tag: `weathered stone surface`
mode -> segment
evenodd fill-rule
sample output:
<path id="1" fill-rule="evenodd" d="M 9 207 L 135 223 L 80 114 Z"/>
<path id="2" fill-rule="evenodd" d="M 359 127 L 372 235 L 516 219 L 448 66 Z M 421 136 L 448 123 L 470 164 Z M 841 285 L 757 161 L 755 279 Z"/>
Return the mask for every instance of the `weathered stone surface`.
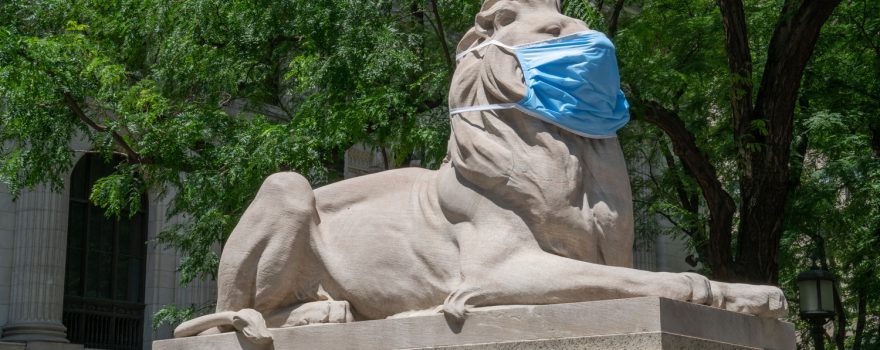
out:
<path id="1" fill-rule="evenodd" d="M 734 349 L 795 349 L 795 337 L 793 325 L 773 319 L 761 318 L 688 303 L 653 297 L 637 298 L 554 305 L 494 307 L 475 310 L 461 326 L 449 321 L 441 314 L 436 315 L 338 324 L 316 325 L 271 330 L 275 344 L 262 347 L 253 344 L 240 334 L 231 333 L 158 341 L 153 344 L 153 350 L 185 350 L 268 349 L 284 350 L 303 349 L 327 350 L 368 349 L 515 349 Z"/>
<path id="2" fill-rule="evenodd" d="M 554 339 L 533 340 L 516 342 L 477 344 L 454 346 L 446 346 L 421 349 L 468 350 L 556 350 L 562 349 L 571 350 L 606 350 L 613 349 L 640 350 L 659 350 L 663 349 L 686 350 L 752 350 L 757 348 L 736 345 L 717 342 L 667 333 L 657 332 L 638 333 L 602 336 Z"/>

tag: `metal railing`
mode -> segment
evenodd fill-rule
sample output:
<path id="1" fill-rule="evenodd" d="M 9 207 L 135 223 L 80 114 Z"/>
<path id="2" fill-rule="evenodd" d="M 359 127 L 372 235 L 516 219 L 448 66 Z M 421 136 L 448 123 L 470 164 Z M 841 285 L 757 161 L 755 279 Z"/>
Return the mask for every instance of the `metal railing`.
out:
<path id="1" fill-rule="evenodd" d="M 144 304 L 108 300 L 94 299 L 66 296 L 64 302 L 64 307 L 62 321 L 67 329 L 68 339 L 74 344 L 84 344 L 86 348 L 105 349 L 136 350 L 142 349 L 143 343 L 143 320 Z"/>

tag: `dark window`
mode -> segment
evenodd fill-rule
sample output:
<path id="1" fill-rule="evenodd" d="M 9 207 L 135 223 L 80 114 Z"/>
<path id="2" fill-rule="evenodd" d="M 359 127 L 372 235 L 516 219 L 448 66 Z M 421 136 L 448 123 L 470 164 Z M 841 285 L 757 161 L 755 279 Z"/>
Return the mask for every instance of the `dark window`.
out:
<path id="1" fill-rule="evenodd" d="M 68 337 L 72 343 L 83 344 L 88 348 L 111 349 L 142 349 L 143 336 L 144 289 L 146 225 L 146 203 L 141 203 L 142 210 L 132 216 L 124 214 L 119 218 L 105 216 L 104 210 L 91 204 L 88 198 L 94 183 L 99 179 L 112 173 L 114 164 L 105 162 L 100 156 L 86 154 L 76 165 L 71 177 L 71 182 L 63 322 L 67 329 Z"/>

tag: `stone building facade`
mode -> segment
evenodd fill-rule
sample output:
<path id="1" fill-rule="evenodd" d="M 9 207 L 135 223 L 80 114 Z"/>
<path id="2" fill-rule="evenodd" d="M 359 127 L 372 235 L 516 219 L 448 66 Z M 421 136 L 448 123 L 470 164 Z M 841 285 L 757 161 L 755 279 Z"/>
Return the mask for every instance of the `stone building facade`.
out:
<path id="1" fill-rule="evenodd" d="M 143 211 L 130 220 L 107 219 L 101 211 L 89 206 L 80 187 L 94 181 L 96 174 L 83 178 L 82 169 L 102 162 L 89 154 L 78 153 L 74 170 L 64 176 L 65 184 L 63 191 L 57 192 L 43 186 L 23 191 L 14 201 L 7 186 L 0 184 L 0 349 L 39 349 L 90 348 L 113 349 L 150 349 L 153 340 L 171 337 L 170 326 L 152 330 L 152 314 L 165 305 L 173 304 L 184 307 L 209 303 L 216 299 L 216 287 L 213 281 L 197 282 L 187 287 L 179 287 L 176 267 L 180 257 L 176 252 L 145 241 L 150 241 L 165 228 L 178 223 L 180 218 L 166 218 L 167 200 L 158 198 L 155 193 L 147 193 Z"/>

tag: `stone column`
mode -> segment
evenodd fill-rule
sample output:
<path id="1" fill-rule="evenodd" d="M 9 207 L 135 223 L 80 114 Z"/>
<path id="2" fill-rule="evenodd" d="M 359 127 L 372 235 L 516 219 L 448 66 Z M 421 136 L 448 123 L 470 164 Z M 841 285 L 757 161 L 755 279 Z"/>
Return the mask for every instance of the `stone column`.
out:
<path id="1" fill-rule="evenodd" d="M 16 201 L 15 241 L 13 248 L 12 285 L 8 323 L 3 329 L 3 341 L 25 341 L 60 342 L 67 343 L 65 326 L 61 322 L 62 316 L 64 291 L 68 216 L 69 206 L 67 195 L 54 192 L 46 186 L 40 186 L 32 190 L 24 191 Z"/>

